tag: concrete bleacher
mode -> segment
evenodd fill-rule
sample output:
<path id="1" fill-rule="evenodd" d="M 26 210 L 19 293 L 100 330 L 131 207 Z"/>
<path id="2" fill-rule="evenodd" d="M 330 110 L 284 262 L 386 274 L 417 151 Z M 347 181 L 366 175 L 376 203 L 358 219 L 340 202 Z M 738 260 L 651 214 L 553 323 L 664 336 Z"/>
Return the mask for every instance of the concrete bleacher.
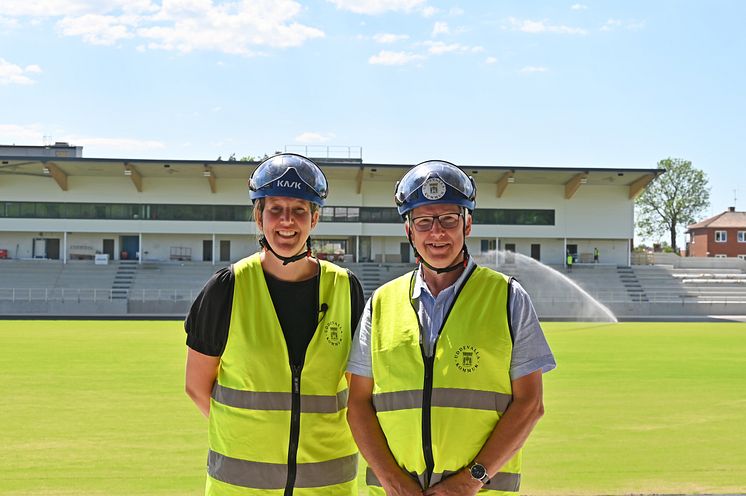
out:
<path id="1" fill-rule="evenodd" d="M 148 262 L 141 264 L 130 262 L 112 262 L 108 265 L 96 265 L 91 261 L 71 261 L 66 264 L 48 260 L 0 260 L 0 315 L 30 314 L 121 315 L 162 315 L 183 316 L 205 283 L 220 266 L 201 262 Z M 730 314 L 746 314 L 746 272 L 733 266 L 720 268 L 709 266 L 701 269 L 668 265 L 635 265 L 627 267 L 599 264 L 576 264 L 570 273 L 563 267 L 548 268 L 535 262 L 507 263 L 503 260 L 497 269 L 518 279 L 530 294 L 540 316 L 565 318 L 585 314 L 584 298 L 574 284 L 620 316 Z M 413 264 L 391 263 L 344 263 L 361 281 L 366 299 L 382 284 L 413 269 Z"/>

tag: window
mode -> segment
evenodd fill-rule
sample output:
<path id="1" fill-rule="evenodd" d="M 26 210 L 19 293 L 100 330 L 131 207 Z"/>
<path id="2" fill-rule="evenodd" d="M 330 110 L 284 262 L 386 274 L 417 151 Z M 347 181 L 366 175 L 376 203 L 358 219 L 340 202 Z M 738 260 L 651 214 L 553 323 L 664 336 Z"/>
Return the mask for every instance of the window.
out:
<path id="1" fill-rule="evenodd" d="M 738 241 L 739 243 L 743 243 L 746 242 L 746 231 L 738 231 L 738 236 L 737 234 Z"/>
<path id="2" fill-rule="evenodd" d="M 741 260 L 746 260 L 746 255 L 742 254 L 738 254 L 740 255 L 737 255 L 737 258 Z"/>
<path id="3" fill-rule="evenodd" d="M 716 254 L 715 253 L 714 258 L 717 258 L 722 259 L 727 258 L 727 255 L 723 254 Z"/>
<path id="4" fill-rule="evenodd" d="M 715 231 L 715 242 L 722 243 L 728 242 L 727 241 L 727 231 Z"/>

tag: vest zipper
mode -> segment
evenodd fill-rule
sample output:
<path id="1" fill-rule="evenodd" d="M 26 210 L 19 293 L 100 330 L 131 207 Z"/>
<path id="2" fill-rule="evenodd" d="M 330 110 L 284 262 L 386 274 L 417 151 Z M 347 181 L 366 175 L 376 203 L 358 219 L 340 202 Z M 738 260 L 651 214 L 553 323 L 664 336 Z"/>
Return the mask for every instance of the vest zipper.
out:
<path id="1" fill-rule="evenodd" d="M 298 366 L 291 364 L 292 379 L 291 410 L 291 417 L 290 432 L 287 467 L 288 467 L 287 479 L 284 496 L 292 496 L 296 477 L 297 465 L 297 453 L 299 445 L 300 423 L 300 402 L 301 398 L 300 391 L 300 379 L 303 366 Z"/>
<path id="2" fill-rule="evenodd" d="M 424 378 L 422 408 L 422 445 L 426 466 L 424 485 L 424 490 L 430 486 L 430 482 L 434 468 L 434 460 L 432 450 L 431 421 L 431 400 L 433 384 L 434 352 L 432 357 L 427 357 L 422 347 L 421 347 L 424 365 Z"/>

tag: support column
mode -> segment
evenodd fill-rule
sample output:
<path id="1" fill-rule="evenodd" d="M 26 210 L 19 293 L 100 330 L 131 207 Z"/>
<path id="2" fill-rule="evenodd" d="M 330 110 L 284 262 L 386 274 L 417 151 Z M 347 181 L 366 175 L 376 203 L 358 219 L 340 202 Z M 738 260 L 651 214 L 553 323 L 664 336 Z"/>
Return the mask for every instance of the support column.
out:
<path id="1" fill-rule="evenodd" d="M 631 261 L 631 255 L 632 251 L 633 239 L 627 239 L 626 245 L 627 247 L 627 255 L 628 265 L 630 268 L 632 264 Z"/>
<path id="2" fill-rule="evenodd" d="M 495 266 L 498 267 L 499 267 L 499 237 L 495 237 Z"/>
<path id="3" fill-rule="evenodd" d="M 563 252 L 562 256 L 563 258 L 562 265 L 567 268 L 567 241 L 566 237 L 564 238 L 563 239 Z"/>
<path id="4" fill-rule="evenodd" d="M 216 263 L 216 253 L 217 249 L 216 244 L 216 236 L 214 232 L 212 235 L 212 265 L 214 266 Z"/>
<path id="5" fill-rule="evenodd" d="M 359 259 L 360 259 L 359 255 L 360 245 L 360 236 L 356 234 L 355 239 L 356 246 L 355 253 L 355 263 L 359 263 Z"/>
<path id="6" fill-rule="evenodd" d="M 141 231 L 138 236 L 139 236 L 138 245 L 138 253 L 137 251 L 138 257 L 138 264 L 142 264 L 143 246 L 143 237 Z"/>
<path id="7" fill-rule="evenodd" d="M 68 244 L 67 239 L 67 233 L 65 230 L 63 233 L 63 246 L 62 255 L 63 265 L 67 263 L 67 248 Z"/>

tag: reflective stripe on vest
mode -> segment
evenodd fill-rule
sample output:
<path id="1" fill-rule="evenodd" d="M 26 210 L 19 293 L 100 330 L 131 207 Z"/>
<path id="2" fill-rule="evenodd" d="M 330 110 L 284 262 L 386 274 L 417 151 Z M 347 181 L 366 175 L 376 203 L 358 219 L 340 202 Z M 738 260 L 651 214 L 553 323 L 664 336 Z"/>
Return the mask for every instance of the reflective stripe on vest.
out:
<path id="1" fill-rule="evenodd" d="M 291 410 L 292 393 L 263 392 L 243 391 L 228 388 L 215 382 L 212 392 L 212 399 L 221 404 L 237 408 L 260 410 Z M 301 413 L 335 413 L 347 408 L 348 391 L 344 390 L 333 396 L 321 396 L 301 395 Z"/>
<path id="2" fill-rule="evenodd" d="M 494 411 L 504 413 L 512 400 L 512 396 L 501 393 L 454 388 L 432 388 L 431 407 L 447 407 Z M 373 404 L 377 412 L 421 408 L 422 404 L 422 390 L 399 391 L 373 394 Z"/>
<path id="3" fill-rule="evenodd" d="M 319 309 L 325 303 L 326 311 L 319 314 L 320 321 L 308 346 L 303 367 L 297 374 L 298 381 L 294 384 L 286 342 L 268 290 L 258 253 L 234 264 L 234 296 L 228 338 L 211 396 L 209 426 L 208 495 L 224 493 L 254 495 L 259 491 L 292 487 L 295 496 L 328 494 L 351 496 L 356 494 L 354 483 L 358 453 L 346 421 L 347 383 L 344 374 L 351 344 L 351 309 L 349 281 L 347 271 L 325 261 L 319 261 Z M 299 432 L 296 439 L 291 432 Z"/>
<path id="4" fill-rule="evenodd" d="M 286 464 L 275 464 L 249 461 L 232 458 L 210 450 L 208 457 L 208 474 L 215 479 L 237 486 L 259 489 L 285 489 L 288 468 Z M 358 461 L 357 455 L 351 455 L 337 459 L 314 463 L 298 464 L 295 483 L 295 488 L 311 488 L 324 487 L 350 481 L 356 478 Z"/>
<path id="5" fill-rule="evenodd" d="M 512 346 L 507 311 L 509 278 L 488 268 L 476 267 L 465 282 L 446 318 L 435 346 L 430 394 L 427 398 L 422 384 L 429 385 L 424 375 L 428 369 L 422 352 L 418 317 L 411 300 L 411 274 L 405 275 L 379 288 L 373 296 L 371 320 L 371 352 L 374 378 L 373 399 L 377 417 L 392 453 L 402 469 L 433 485 L 447 474 L 460 470 L 472 461 L 484 444 L 512 399 L 510 368 Z M 497 490 L 511 492 L 516 490 L 520 480 L 521 455 L 520 451 L 501 468 L 500 483 Z M 432 473 L 428 474 L 426 452 L 432 455 Z"/>

